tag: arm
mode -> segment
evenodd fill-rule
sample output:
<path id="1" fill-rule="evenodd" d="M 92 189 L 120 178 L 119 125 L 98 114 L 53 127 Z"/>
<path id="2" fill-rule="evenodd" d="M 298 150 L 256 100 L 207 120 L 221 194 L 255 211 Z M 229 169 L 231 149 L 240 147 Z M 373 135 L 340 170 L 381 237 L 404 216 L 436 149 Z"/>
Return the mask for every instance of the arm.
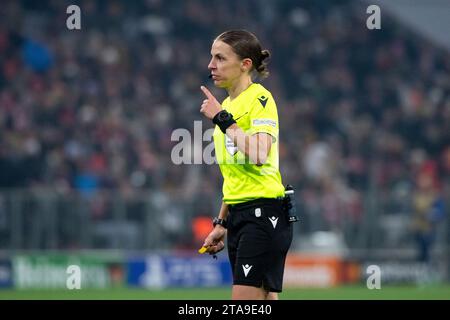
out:
<path id="1" fill-rule="evenodd" d="M 207 237 L 204 242 L 203 246 L 207 248 L 207 252 L 211 254 L 216 253 L 220 251 L 224 248 L 224 240 L 227 230 L 222 225 L 217 224 Z M 227 219 L 228 215 L 228 205 L 225 203 L 223 201 L 221 207 L 218 218 L 223 219 Z"/>
<path id="2" fill-rule="evenodd" d="M 259 166 L 263 165 L 266 161 L 272 144 L 272 137 L 266 133 L 257 133 L 251 136 L 246 134 L 234 122 L 226 131 L 227 136 L 231 139 L 241 152 L 245 154 L 250 160 L 250 161 Z M 215 115 L 222 111 L 222 107 L 218 101 L 206 87 L 202 86 L 201 89 L 204 93 L 207 99 L 204 100 L 200 110 L 208 119 L 213 119 Z"/>
<path id="3" fill-rule="evenodd" d="M 222 202 L 221 208 L 219 212 L 219 216 L 217 216 L 221 219 L 225 219 L 226 220 L 228 216 L 228 205 L 226 203 Z"/>
<path id="4" fill-rule="evenodd" d="M 244 133 L 241 128 L 238 127 L 237 124 L 232 124 L 226 131 L 227 136 L 229 137 L 242 153 L 244 153 L 250 160 L 250 161 L 259 166 L 263 165 L 266 161 L 270 151 L 272 143 L 272 138 L 269 134 L 265 133 L 258 133 L 250 136 Z"/>

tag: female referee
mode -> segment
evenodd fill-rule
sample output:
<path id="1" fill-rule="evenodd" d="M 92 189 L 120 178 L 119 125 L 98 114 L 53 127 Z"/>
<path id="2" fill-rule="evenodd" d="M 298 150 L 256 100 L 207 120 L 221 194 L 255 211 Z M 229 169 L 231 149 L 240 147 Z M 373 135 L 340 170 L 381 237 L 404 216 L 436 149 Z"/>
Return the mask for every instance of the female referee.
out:
<path id="1" fill-rule="evenodd" d="M 208 67 L 215 86 L 227 90 L 228 96 L 221 105 L 205 86 L 200 87 L 206 97 L 199 111 L 216 125 L 213 136 L 216 156 L 224 180 L 223 187 L 223 200 L 219 215 L 213 221 L 214 228 L 204 241 L 204 246 L 211 255 L 224 249 L 224 238 L 227 233 L 228 251 L 233 277 L 232 300 L 252 299 L 273 300 L 278 299 L 278 292 L 282 291 L 283 275 L 286 256 L 292 241 L 292 225 L 288 222 L 287 215 L 283 209 L 279 198 L 284 196 L 285 189 L 282 183 L 278 165 L 279 161 L 278 148 L 278 117 L 276 104 L 270 92 L 261 85 L 253 82 L 254 72 L 263 78 L 268 75 L 266 60 L 269 56 L 269 51 L 261 49 L 260 43 L 253 33 L 243 30 L 231 30 L 220 34 L 213 42 L 211 49 L 211 59 Z"/>

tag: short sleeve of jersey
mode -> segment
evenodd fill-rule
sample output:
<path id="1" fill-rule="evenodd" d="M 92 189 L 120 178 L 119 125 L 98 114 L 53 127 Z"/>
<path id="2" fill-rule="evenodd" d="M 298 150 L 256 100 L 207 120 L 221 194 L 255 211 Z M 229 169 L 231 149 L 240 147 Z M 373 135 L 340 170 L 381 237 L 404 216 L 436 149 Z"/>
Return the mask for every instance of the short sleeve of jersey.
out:
<path id="1" fill-rule="evenodd" d="M 278 133 L 279 129 L 278 120 L 277 107 L 275 101 L 271 95 L 260 94 L 256 98 L 252 105 L 250 112 L 250 128 L 248 134 L 252 135 L 261 132 L 270 134 L 273 138 L 274 143 L 278 138 Z"/>

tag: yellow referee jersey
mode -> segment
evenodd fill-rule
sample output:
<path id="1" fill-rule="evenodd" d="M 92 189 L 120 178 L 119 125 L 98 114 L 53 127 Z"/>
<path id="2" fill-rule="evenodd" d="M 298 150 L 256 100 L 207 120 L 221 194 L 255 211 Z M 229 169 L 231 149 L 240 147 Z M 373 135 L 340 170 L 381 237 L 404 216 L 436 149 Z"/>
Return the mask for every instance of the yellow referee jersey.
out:
<path id="1" fill-rule="evenodd" d="M 284 195 L 284 188 L 279 170 L 279 159 L 278 136 L 279 130 L 277 108 L 271 93 L 260 84 L 253 83 L 237 97 L 232 102 L 228 96 L 222 103 L 223 108 L 232 114 L 238 125 L 247 135 L 251 135 L 262 132 L 270 134 L 273 142 L 266 163 L 260 167 L 252 163 L 233 143 L 229 137 L 221 132 L 220 128 L 216 126 L 213 134 L 216 158 L 224 179 L 223 188 L 223 201 L 228 204 L 235 204 L 261 198 L 275 198 Z"/>

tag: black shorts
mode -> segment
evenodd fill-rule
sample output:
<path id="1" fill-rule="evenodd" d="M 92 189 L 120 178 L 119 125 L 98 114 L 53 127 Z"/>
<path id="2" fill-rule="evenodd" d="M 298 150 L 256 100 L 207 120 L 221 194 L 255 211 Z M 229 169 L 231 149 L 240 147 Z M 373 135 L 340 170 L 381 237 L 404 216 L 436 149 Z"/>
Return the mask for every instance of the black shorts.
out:
<path id="1" fill-rule="evenodd" d="M 281 202 L 275 199 L 259 199 L 240 204 L 229 206 L 227 239 L 229 257 L 233 275 L 233 284 L 260 287 L 272 292 L 282 292 L 283 277 L 286 255 L 291 244 L 293 235 L 292 224 L 287 221 L 287 213 L 282 209 Z"/>

